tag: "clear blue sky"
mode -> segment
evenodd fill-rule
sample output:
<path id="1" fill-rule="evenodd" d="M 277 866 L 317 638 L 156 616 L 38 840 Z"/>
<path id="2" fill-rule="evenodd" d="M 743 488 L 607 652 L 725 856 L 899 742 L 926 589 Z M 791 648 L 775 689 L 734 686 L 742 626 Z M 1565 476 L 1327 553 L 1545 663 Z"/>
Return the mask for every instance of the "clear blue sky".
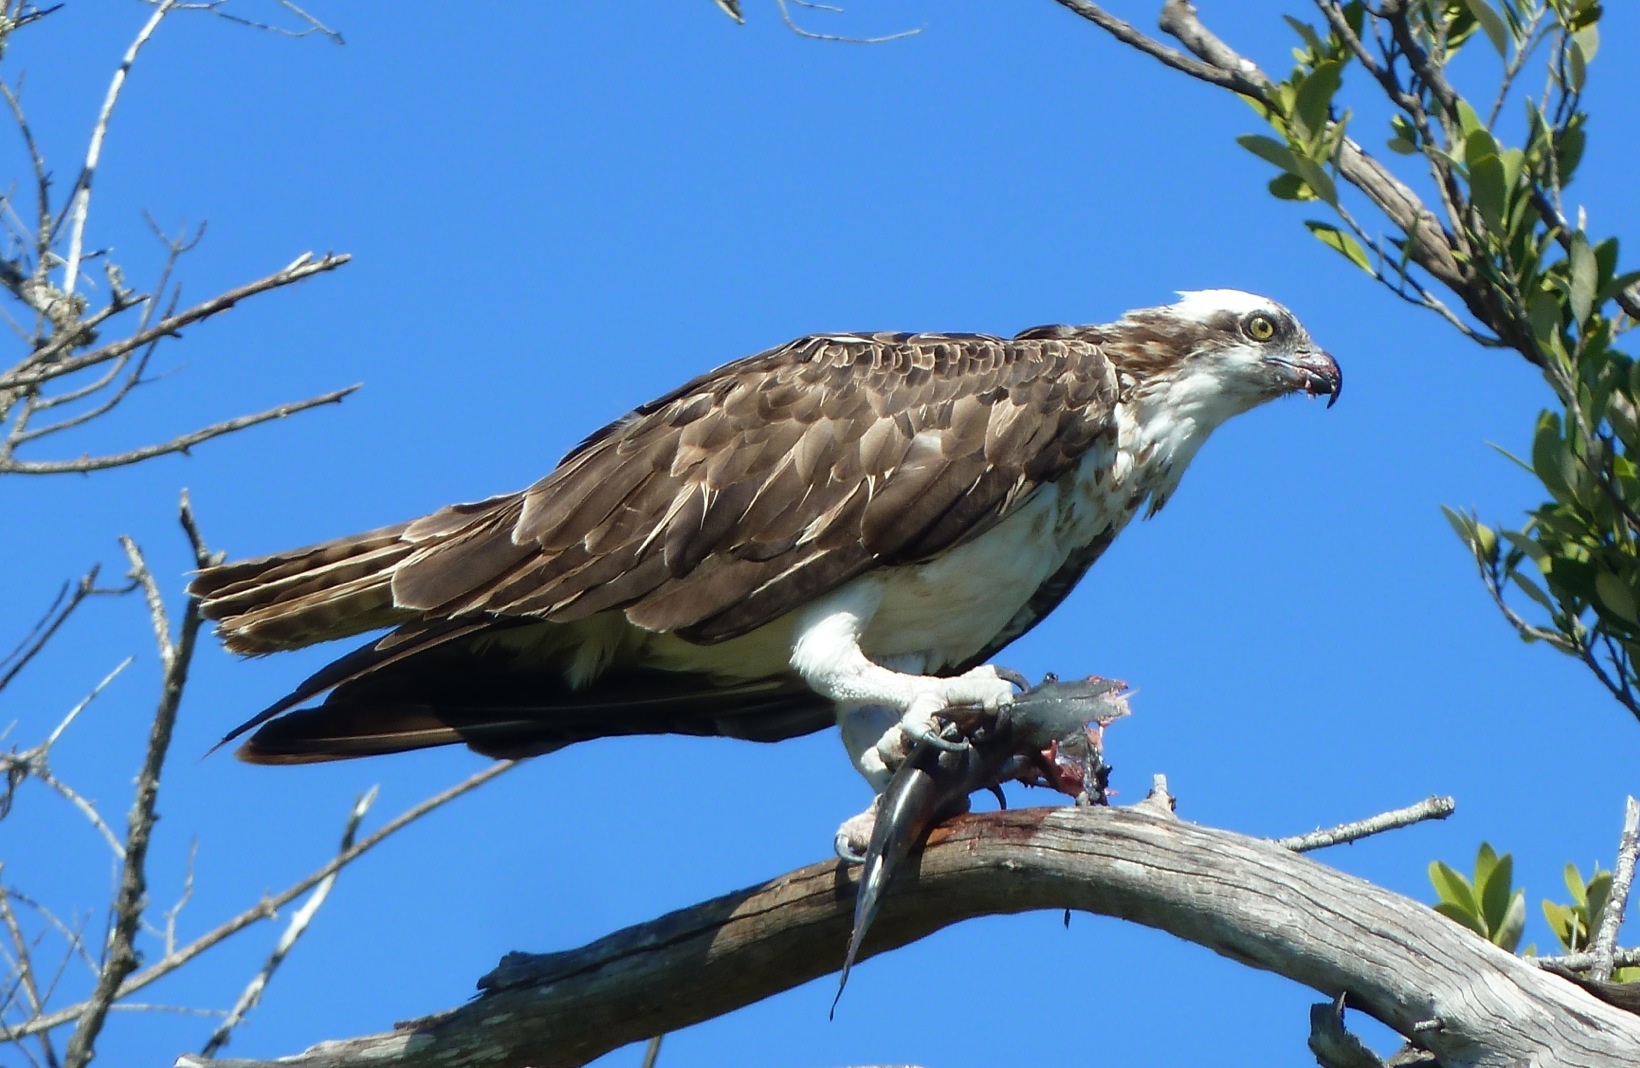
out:
<path id="1" fill-rule="evenodd" d="M 1244 105 L 1124 50 L 1053 3 L 856 2 L 845 15 L 801 12 L 812 27 L 862 34 L 925 26 L 917 38 L 871 47 L 805 42 L 784 29 L 770 0 L 747 0 L 748 25 L 736 27 L 707 1 L 523 5 L 317 3 L 349 44 L 286 40 L 199 15 L 169 21 L 137 65 L 106 148 L 89 233 L 144 284 L 160 260 L 142 217 L 211 223 L 181 277 L 196 299 L 276 269 L 306 250 L 351 252 L 344 271 L 252 302 L 159 351 L 168 378 L 71 444 L 71 452 L 120 449 L 357 381 L 366 387 L 346 403 L 125 472 L 0 484 L 4 642 L 9 648 L 66 580 L 97 560 L 119 574 L 118 533 L 144 544 L 177 607 L 189 557 L 171 516 L 186 485 L 211 544 L 239 557 L 317 541 L 529 484 L 588 431 L 703 369 L 813 330 L 1016 330 L 1039 323 L 1103 321 L 1186 288 L 1240 287 L 1292 307 L 1346 370 L 1341 404 L 1274 403 L 1218 432 L 1163 515 L 1130 528 L 1061 611 L 999 659 L 1028 673 L 1114 674 L 1142 690 L 1109 741 L 1122 801 L 1138 799 L 1155 771 L 1168 774 L 1184 818 L 1256 835 L 1287 835 L 1449 792 L 1460 802 L 1453 820 L 1322 854 L 1324 861 L 1423 900 L 1432 857 L 1467 865 L 1481 839 L 1515 853 L 1536 944 L 1552 942 L 1538 912 L 1567 862 L 1611 861 L 1624 794 L 1635 789 L 1640 727 L 1569 660 L 1519 641 L 1495 613 L 1438 509 L 1443 502 L 1507 521 L 1537 502 L 1531 481 L 1487 445 L 1524 450 L 1545 389 L 1514 356 L 1483 352 L 1378 289 L 1303 231 L 1304 210 L 1265 195 L 1268 168 L 1232 143 L 1255 122 Z M 554 951 L 826 857 L 833 828 L 868 797 L 831 733 L 774 746 L 682 739 L 604 741 L 548 756 L 449 808 L 351 868 L 229 1052 L 271 1057 L 457 1004 L 507 950 Z M 668 1039 L 664 1065 L 916 1063 L 953 1067 L 1017 1063 L 1031 1045 L 1115 1064 L 1305 1065 L 1307 990 L 1117 920 L 1043 913 L 964 924 L 858 969 L 833 1023 L 830 977 Z M 179 895 L 191 843 L 198 842 L 195 891 L 178 924 L 187 939 L 323 862 L 357 793 L 381 784 L 376 822 L 482 766 L 464 750 L 298 769 L 251 768 L 205 751 L 218 736 L 324 662 L 330 649 L 239 663 L 211 643 L 201 648 L 165 779 L 151 881 L 160 909 Z M 56 749 L 55 767 L 122 822 L 158 680 L 141 603 L 91 604 L 0 704 L 11 744 L 32 745 L 124 655 L 139 659 Z M 5 59 L 64 187 L 114 66 L 149 8 L 107 0 L 74 4 L 16 36 Z M 68 807 L 31 786 L 0 830 L 6 881 L 98 929 L 114 872 L 105 849 Z M 1640 237 L 1630 110 L 1640 13 L 1611 4 L 1591 94 L 1591 146 L 1574 194 L 1598 234 Z M 269 924 L 148 992 L 151 1003 L 227 1007 L 278 935 Z M 117 1014 L 100 1044 L 106 1064 L 159 1064 L 202 1043 L 211 1022 L 180 1015 Z M 1274 70 L 1291 44 L 1276 3 L 1204 4 L 1209 22 Z M 8 187 L 27 175 L 15 138 L 0 138 Z M 601 1063 L 636 1066 L 634 1048 Z M 1154 3 L 1127 6 L 1147 26 Z"/>

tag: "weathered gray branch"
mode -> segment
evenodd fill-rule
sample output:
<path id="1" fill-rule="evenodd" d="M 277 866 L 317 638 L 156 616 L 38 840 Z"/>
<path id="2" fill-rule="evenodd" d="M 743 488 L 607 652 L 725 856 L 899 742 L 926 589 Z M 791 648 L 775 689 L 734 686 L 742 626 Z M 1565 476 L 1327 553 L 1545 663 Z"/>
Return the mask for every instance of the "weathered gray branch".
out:
<path id="1" fill-rule="evenodd" d="M 310 254 L 304 254 L 286 268 L 266 277 L 228 291 L 177 314 L 167 316 L 159 322 L 128 337 L 75 357 L 58 360 L 46 359 L 55 354 L 49 345 L 33 354 L 10 372 L 0 375 L 0 390 L 9 390 L 58 378 L 120 357 L 136 350 L 158 338 L 175 334 L 183 328 L 231 308 L 240 301 L 265 291 L 291 284 L 316 274 L 333 270 L 351 259 L 347 254 L 328 253 L 315 261 Z"/>
<path id="2" fill-rule="evenodd" d="M 1626 914 L 1628 899 L 1635 876 L 1637 855 L 1640 851 L 1640 801 L 1631 795 L 1626 801 L 1625 818 L 1609 891 L 1592 947 L 1594 964 L 1590 970 L 1590 978 L 1599 981 L 1609 980 L 1612 975 L 1618 933 Z"/>
<path id="3" fill-rule="evenodd" d="M 1369 1013 L 1435 1053 L 1445 1065 L 1501 1066 L 1528 1063 L 1544 1068 L 1640 1063 L 1640 1020 L 1479 939 L 1422 905 L 1263 841 L 1134 809 L 1057 808 L 1004 811 L 963 817 L 935 830 L 927 848 L 892 890 L 862 954 L 869 958 L 976 915 L 1068 908 L 1122 917 L 1167 931 L 1249 965 L 1274 971 Z M 403 1025 L 393 1033 L 329 1042 L 279 1062 L 179 1060 L 178 1066 L 317 1068 L 422 1068 L 579 1065 L 625 1044 L 711 1018 L 832 971 L 839 966 L 851 923 L 855 869 L 829 861 L 608 936 L 579 950 L 538 956 L 514 953 L 480 983 L 487 992 L 472 1004 Z"/>
<path id="4" fill-rule="evenodd" d="M 316 407 L 340 402 L 360 388 L 360 383 L 301 401 L 280 405 L 262 412 L 223 421 L 166 441 L 115 454 L 96 456 L 85 455 L 71 460 L 35 461 L 0 458 L 0 474 L 35 474 L 86 473 L 134 464 L 163 455 L 189 452 L 195 445 L 260 424 L 282 419 Z"/>
<path id="5" fill-rule="evenodd" d="M 1497 315 L 1478 291 L 1471 273 L 1460 266 L 1453 250 L 1457 238 L 1407 185 L 1347 136 L 1341 143 L 1334 163 L 1341 178 L 1364 194 L 1408 240 L 1408 257 L 1461 299 L 1476 318 L 1498 331 Z M 1183 0 L 1164 0 L 1159 21 L 1160 28 L 1186 46 L 1189 56 L 1146 35 L 1087 0 L 1057 0 L 1062 5 L 1110 33 L 1114 38 L 1180 71 L 1271 108 L 1276 106 L 1268 91 L 1273 82 L 1255 63 L 1235 51 L 1200 21 L 1193 5 Z"/>

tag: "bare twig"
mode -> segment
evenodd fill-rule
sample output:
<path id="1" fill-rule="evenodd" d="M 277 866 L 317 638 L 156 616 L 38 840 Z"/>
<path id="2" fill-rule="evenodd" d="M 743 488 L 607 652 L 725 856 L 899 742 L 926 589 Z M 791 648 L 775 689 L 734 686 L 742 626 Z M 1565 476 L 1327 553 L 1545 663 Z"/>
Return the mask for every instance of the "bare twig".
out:
<path id="1" fill-rule="evenodd" d="M 30 942 L 25 936 L 11 905 L 11 897 L 4 887 L 0 884 L 0 918 L 12 942 L 14 966 L 18 987 L 26 997 L 30 1014 L 37 1016 L 43 1008 L 45 1001 L 35 970 Z M 49 1035 L 43 1034 L 38 1036 L 42 1059 L 46 1065 L 56 1065 L 57 1056 Z"/>
<path id="2" fill-rule="evenodd" d="M 136 543 L 128 537 L 120 538 L 132 568 L 132 575 L 144 591 L 163 669 L 161 692 L 128 820 L 125 857 L 113 911 L 113 921 L 97 982 L 65 1049 L 64 1068 L 82 1068 L 93 1058 L 95 1041 L 124 982 L 140 966 L 134 945 L 147 902 L 146 857 L 155 814 L 160 779 L 201 621 L 197 601 L 189 599 L 176 640 L 158 586 Z"/>
<path id="3" fill-rule="evenodd" d="M 338 45 L 346 45 L 340 33 L 327 27 L 312 15 L 288 0 L 277 0 L 278 4 L 307 24 L 305 29 L 295 30 L 249 19 L 226 10 L 227 0 L 212 0 L 214 2 L 191 4 L 184 6 L 206 10 L 227 21 L 250 28 L 293 38 L 307 37 L 319 33 Z"/>
<path id="4" fill-rule="evenodd" d="M 1266 87 L 1270 80 L 1249 62 L 1247 72 L 1227 69 L 1194 59 L 1152 38 L 1088 0 L 1057 0 L 1061 5 L 1103 29 L 1118 40 L 1187 75 L 1267 104 Z"/>
<path id="5" fill-rule="evenodd" d="M 297 282 L 316 274 L 336 269 L 351 260 L 348 254 L 328 254 L 315 261 L 310 254 L 304 254 L 287 267 L 266 277 L 228 291 L 177 314 L 166 317 L 147 329 L 74 358 L 54 362 L 40 357 L 53 355 L 49 346 L 32 355 L 19 366 L 0 377 L 0 391 L 46 381 L 115 359 L 139 348 L 160 337 L 176 334 L 183 328 L 229 309 L 240 301 L 267 291 Z"/>
<path id="6" fill-rule="evenodd" d="M 339 868 L 319 882 L 308 899 L 295 913 L 261 969 L 243 991 L 224 1021 L 213 1033 L 200 1052 L 210 1058 L 227 1043 L 232 1031 L 258 1003 L 272 975 L 307 928 L 327 898 L 339 873 Z M 359 825 L 375 801 L 378 791 L 375 786 L 357 800 L 347 819 L 338 853 L 343 855 L 352 848 Z"/>
<path id="7" fill-rule="evenodd" d="M 0 661 L 0 666 L 11 665 L 0 678 L 0 690 L 4 689 L 26 665 L 49 641 L 79 604 L 92 595 L 120 595 L 135 587 L 111 588 L 96 587 L 95 581 L 101 568 L 97 564 L 80 580 L 65 605 L 63 599 L 68 590 L 66 583 L 51 607 L 15 650 Z"/>
<path id="8" fill-rule="evenodd" d="M 275 916 L 280 909 L 359 857 L 420 818 L 519 765 L 521 761 L 508 761 L 493 764 L 442 792 L 418 803 L 289 887 L 246 910 L 129 978 L 120 988 L 119 997 L 123 998 L 167 975 L 225 939 L 260 921 Z M 89 1009 L 89 1002 L 82 1002 L 9 1029 L 0 1029 L 0 1042 L 15 1041 L 30 1034 L 59 1027 L 74 1020 Z"/>
<path id="9" fill-rule="evenodd" d="M 787 29 L 807 39 L 833 42 L 863 44 L 877 44 L 910 37 L 920 33 L 923 28 L 919 27 L 886 35 L 867 37 L 858 37 L 826 34 L 807 30 L 796 23 L 791 16 L 787 0 L 775 0 Z M 788 0 L 800 6 L 837 12 L 839 8 L 796 0 Z M 725 8 L 733 17 L 735 12 Z"/>
<path id="10" fill-rule="evenodd" d="M 55 776 L 49 766 L 50 750 L 72 722 L 135 658 L 128 656 L 107 675 L 88 695 L 75 705 L 43 743 L 26 751 L 10 754 L 0 754 L 0 768 L 4 769 L 6 781 L 5 794 L 0 801 L 0 817 L 9 811 L 13 792 L 25 778 L 34 778 L 61 795 L 83 814 L 106 841 L 117 860 L 125 860 L 124 847 L 93 804 Z"/>
<path id="11" fill-rule="evenodd" d="M 1595 954 L 1591 951 L 1544 957 L 1528 957 L 1524 959 L 1549 971 L 1576 973 L 1589 972 L 1595 967 Z M 1640 947 L 1614 949 L 1611 958 L 1613 967 L 1623 967 L 1640 966 Z"/>
<path id="12" fill-rule="evenodd" d="M 190 843 L 189 853 L 184 875 L 183 888 L 177 900 L 164 914 L 164 927 L 161 933 L 166 955 L 176 952 L 176 924 L 181 912 L 192 898 L 194 887 L 195 871 L 198 849 L 198 839 Z"/>
<path id="13" fill-rule="evenodd" d="M 50 243 L 51 213 L 50 200 L 50 173 L 33 135 L 31 126 L 23 110 L 21 102 L 8 85 L 0 81 L 0 91 L 12 113 L 29 155 L 35 181 L 36 221 L 32 236 L 35 262 L 31 281 L 11 288 L 21 300 L 38 311 L 45 311 L 35 303 L 40 293 L 51 289 L 46 269 Z"/>
<path id="14" fill-rule="evenodd" d="M 320 406 L 339 402 L 361 387 L 355 385 L 306 400 L 280 406 L 258 413 L 224 421 L 168 441 L 117 454 L 58 461 L 25 461 L 13 459 L 0 463 L 0 474 L 50 474 L 88 472 L 129 465 L 162 455 L 186 452 L 197 444 L 259 424 L 279 419 Z"/>
<path id="15" fill-rule="evenodd" d="M 1591 949 L 1594 961 L 1589 973 L 1592 979 L 1603 981 L 1611 979 L 1618 932 L 1624 920 L 1630 890 L 1635 876 L 1636 856 L 1640 851 L 1640 801 L 1631 795 L 1626 802 L 1624 823 L 1609 891 Z"/>
<path id="16" fill-rule="evenodd" d="M 1286 837 L 1276 840 L 1276 844 L 1295 852 L 1306 852 L 1348 842 L 1431 819 L 1444 819 L 1455 811 L 1455 802 L 1451 797 L 1433 796 L 1414 805 L 1383 813 L 1373 817 L 1302 835 Z"/>
<path id="17" fill-rule="evenodd" d="M 69 232 L 67 257 L 64 271 L 63 294 L 73 302 L 82 252 L 85 223 L 88 215 L 92 184 L 112 114 L 126 80 L 140 51 L 175 5 L 174 0 L 161 0 L 128 49 L 113 77 L 92 133 L 85 161 L 77 181 L 68 211 Z"/>

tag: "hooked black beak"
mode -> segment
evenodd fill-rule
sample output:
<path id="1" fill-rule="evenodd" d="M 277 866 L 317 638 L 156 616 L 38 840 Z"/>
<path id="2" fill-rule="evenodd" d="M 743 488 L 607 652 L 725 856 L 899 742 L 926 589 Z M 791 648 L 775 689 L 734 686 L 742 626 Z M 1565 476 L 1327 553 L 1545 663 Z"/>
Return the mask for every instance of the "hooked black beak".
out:
<path id="1" fill-rule="evenodd" d="M 1277 361 L 1284 383 L 1291 391 L 1302 390 L 1311 396 L 1328 396 L 1328 408 L 1337 402 L 1342 386 L 1342 374 L 1338 364 L 1329 354 L 1318 349 L 1306 349 L 1297 352 L 1294 359 Z"/>

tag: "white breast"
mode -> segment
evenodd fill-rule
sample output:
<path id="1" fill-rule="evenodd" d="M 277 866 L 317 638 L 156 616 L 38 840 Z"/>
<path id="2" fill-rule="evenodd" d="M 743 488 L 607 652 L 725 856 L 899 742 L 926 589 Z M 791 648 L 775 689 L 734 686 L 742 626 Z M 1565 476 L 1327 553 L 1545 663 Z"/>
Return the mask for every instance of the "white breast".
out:
<path id="1" fill-rule="evenodd" d="M 1155 449 L 1139 461 L 1131 451 L 1121 447 L 1090 451 L 1073 472 L 1055 484 L 1041 487 L 1030 500 L 991 530 L 925 563 L 892 569 L 882 574 L 887 583 L 882 602 L 862 638 L 861 646 L 871 658 L 920 657 L 922 671 L 937 671 L 969 659 L 1002 632 L 1047 579 L 1060 569 L 1070 555 L 1105 534 L 1119 531 L 1134 516 L 1160 473 Z"/>

